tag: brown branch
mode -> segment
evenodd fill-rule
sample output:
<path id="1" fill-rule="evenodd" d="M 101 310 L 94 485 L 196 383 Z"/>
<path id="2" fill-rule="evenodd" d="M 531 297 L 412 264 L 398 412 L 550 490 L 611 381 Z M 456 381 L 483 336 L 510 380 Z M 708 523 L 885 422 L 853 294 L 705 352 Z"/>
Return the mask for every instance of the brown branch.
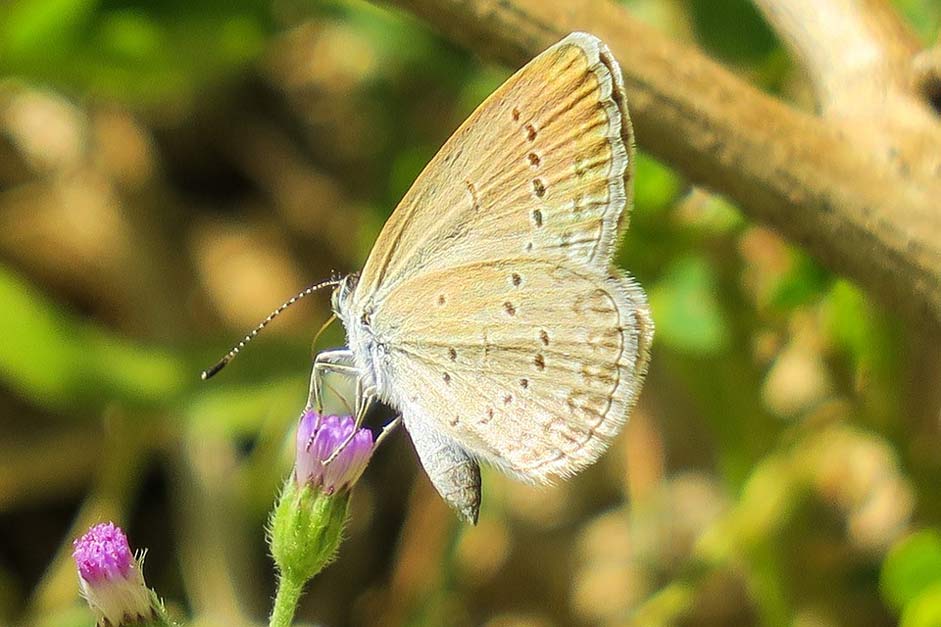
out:
<path id="1" fill-rule="evenodd" d="M 919 48 L 917 38 L 884 0 L 753 0 L 755 4 L 807 70 L 816 87 L 821 106 L 826 111 L 833 107 L 852 110 L 862 105 L 881 105 L 878 99 L 858 100 L 859 95 L 871 95 L 891 89 L 909 89 L 910 63 Z"/>
<path id="2" fill-rule="evenodd" d="M 893 306 L 941 324 L 941 182 L 916 182 L 863 147 L 841 128 L 834 128 L 821 119 L 800 112 L 750 86 L 696 50 L 665 38 L 631 17 L 623 7 L 601 0 L 574 3 L 567 0 L 395 0 L 396 4 L 429 22 L 443 33 L 486 57 L 518 66 L 574 29 L 592 32 L 606 41 L 621 62 L 632 117 L 639 145 L 695 181 L 731 198 L 750 216 L 769 225 L 802 246 L 831 268 L 851 277 Z"/>
<path id="3" fill-rule="evenodd" d="M 886 0 L 753 0 L 806 69 L 814 83 L 823 116 L 844 129 L 861 148 L 868 151 L 905 177 L 936 184 L 941 173 L 941 127 L 938 123 L 928 75 L 924 70 L 927 58 L 917 56 L 920 47 L 914 34 Z"/>

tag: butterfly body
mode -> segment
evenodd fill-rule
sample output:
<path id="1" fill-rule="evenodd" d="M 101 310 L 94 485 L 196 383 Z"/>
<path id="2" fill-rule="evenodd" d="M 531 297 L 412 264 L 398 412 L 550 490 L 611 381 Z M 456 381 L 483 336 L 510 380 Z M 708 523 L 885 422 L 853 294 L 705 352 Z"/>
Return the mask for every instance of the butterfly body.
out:
<path id="1" fill-rule="evenodd" d="M 611 265 L 630 201 L 633 165 L 631 129 L 617 62 L 601 41 L 591 35 L 573 33 L 534 59 L 485 101 L 435 156 L 387 222 L 361 274 L 344 280 L 334 295 L 334 309 L 346 328 L 349 353 L 363 390 L 399 411 L 430 479 L 443 497 L 469 520 L 476 520 L 480 499 L 479 458 L 523 480 L 544 483 L 569 476 L 595 461 L 618 433 L 636 399 L 646 371 L 653 328 L 644 293 L 635 282 Z"/>

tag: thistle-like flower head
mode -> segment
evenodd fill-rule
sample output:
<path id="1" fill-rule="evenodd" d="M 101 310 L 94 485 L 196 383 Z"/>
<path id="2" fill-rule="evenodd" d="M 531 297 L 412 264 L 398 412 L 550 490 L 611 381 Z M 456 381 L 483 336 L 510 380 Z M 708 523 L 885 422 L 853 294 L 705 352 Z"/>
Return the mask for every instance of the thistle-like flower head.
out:
<path id="1" fill-rule="evenodd" d="M 301 418 L 297 431 L 294 477 L 300 489 L 307 485 L 321 489 L 327 496 L 350 488 L 359 478 L 368 464 L 375 444 L 372 432 L 364 428 L 357 430 L 354 435 L 355 422 L 352 416 L 321 415 L 313 411 L 305 411 Z M 328 464 L 324 464 L 345 441 L 345 446 Z"/>
<path id="2" fill-rule="evenodd" d="M 94 525 L 80 538 L 73 542 L 73 556 L 78 572 L 81 592 L 96 615 L 99 625 L 125 625 L 152 619 L 155 615 L 150 592 L 145 585 L 139 562 L 131 550 L 124 532 L 111 522 Z"/>

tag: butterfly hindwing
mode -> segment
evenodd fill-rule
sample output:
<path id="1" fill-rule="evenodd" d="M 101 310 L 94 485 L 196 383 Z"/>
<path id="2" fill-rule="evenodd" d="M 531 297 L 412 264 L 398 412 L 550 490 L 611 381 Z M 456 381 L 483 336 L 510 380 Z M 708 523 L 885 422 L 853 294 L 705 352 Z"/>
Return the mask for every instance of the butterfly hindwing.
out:
<path id="1" fill-rule="evenodd" d="M 652 327 L 644 293 L 629 279 L 571 267 L 565 260 L 509 260 L 474 263 L 442 270 L 421 279 L 406 281 L 389 294 L 387 315 L 374 325 L 375 338 L 387 348 L 386 366 L 396 405 L 407 409 L 474 454 L 529 480 L 546 481 L 573 473 L 597 459 L 618 432 L 633 405 L 647 366 Z"/>

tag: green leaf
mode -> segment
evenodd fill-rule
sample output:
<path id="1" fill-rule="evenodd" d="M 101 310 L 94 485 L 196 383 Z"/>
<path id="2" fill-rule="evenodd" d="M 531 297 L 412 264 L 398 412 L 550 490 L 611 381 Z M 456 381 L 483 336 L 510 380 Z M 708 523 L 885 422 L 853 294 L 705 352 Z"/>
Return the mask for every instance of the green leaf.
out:
<path id="1" fill-rule="evenodd" d="M 722 2 L 716 2 L 712 0 L 688 0 L 688 4 L 698 38 L 705 48 L 715 54 L 731 61 L 754 61 L 771 53 L 777 45 L 777 41 L 773 33 L 753 4 L 745 0 L 726 0 Z"/>
<path id="2" fill-rule="evenodd" d="M 53 304 L 33 290 L 29 285 L 0 265 L 0 328 L 4 329 L 4 338 L 0 345 L 0 378 L 25 397 L 42 406 L 73 408 L 76 403 L 99 404 L 110 402 L 116 398 L 138 403 L 157 403 L 178 392 L 182 384 L 184 375 L 182 363 L 166 352 L 138 345 L 110 334 L 102 327 L 83 323 L 61 312 Z"/>
<path id="3" fill-rule="evenodd" d="M 673 204 L 681 188 L 681 181 L 674 171 L 642 152 L 638 152 L 635 161 L 635 192 L 634 199 L 635 211 L 639 214 L 658 214 Z"/>
<path id="4" fill-rule="evenodd" d="M 880 579 L 880 585 L 883 595 L 892 606 L 901 609 L 930 587 L 937 587 L 941 582 L 941 534 L 935 529 L 915 533 L 899 541 L 889 552 L 883 564 Z M 935 591 L 937 604 L 933 606 L 941 612 L 941 588 Z M 926 623 L 911 623 L 921 625 Z M 937 625 L 941 623 L 931 623 Z"/>
<path id="5" fill-rule="evenodd" d="M 938 30 L 941 25 L 941 5 L 935 0 L 894 0 L 893 4 L 897 7 L 921 38 L 924 43 L 930 45 L 937 36 Z"/>
<path id="6" fill-rule="evenodd" d="M 46 54 L 65 47 L 67 42 L 85 23 L 94 10 L 97 4 L 96 0 L 21 0 L 10 4 L 0 12 L 0 56 L 7 55 L 14 57 L 42 52 Z"/>
<path id="7" fill-rule="evenodd" d="M 877 334 L 872 319 L 872 309 L 863 293 L 852 284 L 844 280 L 836 280 L 828 295 L 830 329 L 836 342 L 845 348 L 857 359 L 864 357 L 871 351 L 871 339 Z"/>
<path id="8" fill-rule="evenodd" d="M 146 4 L 114 9 L 93 0 L 22 0 L 8 8 L 0 7 L 0 71 L 77 92 L 79 96 L 111 99 L 141 105 L 164 101 L 184 105 L 198 93 L 246 67 L 248 63 L 262 53 L 272 30 L 266 11 L 241 3 L 211 7 L 201 2 L 177 11 L 166 3 Z"/>
<path id="9" fill-rule="evenodd" d="M 701 355 L 717 353 L 727 346 L 729 338 L 728 324 L 717 298 L 717 282 L 713 270 L 703 258 L 692 257 L 678 260 L 671 265 L 663 277 L 651 290 L 650 301 L 657 329 L 657 339 L 678 350 Z"/>
<path id="10" fill-rule="evenodd" d="M 739 209 L 724 197 L 713 194 L 708 197 L 698 210 L 698 219 L 694 222 L 697 228 L 707 233 L 724 233 L 742 228 L 746 223 Z"/>
<path id="11" fill-rule="evenodd" d="M 390 198 L 401 199 L 412 185 L 425 166 L 435 154 L 436 149 L 429 145 L 424 144 L 405 148 L 399 151 L 392 163 L 390 178 Z"/>
<path id="12" fill-rule="evenodd" d="M 941 623 L 941 582 L 937 582 L 928 587 L 910 602 L 906 606 L 902 614 L 900 622 L 900 627 L 938 627 Z"/>
<path id="13" fill-rule="evenodd" d="M 209 386 L 194 395 L 184 409 L 183 413 L 192 430 L 237 437 L 256 433 L 261 419 L 272 416 L 296 416 L 306 399 L 307 376 L 292 377 L 282 377 L 262 383 L 250 384 L 239 382 L 226 385 Z"/>
<path id="14" fill-rule="evenodd" d="M 803 252 L 795 251 L 795 262 L 790 272 L 783 276 L 775 287 L 771 296 L 771 304 L 775 307 L 786 311 L 817 300 L 823 295 L 831 278 L 830 274 L 810 257 Z"/>

